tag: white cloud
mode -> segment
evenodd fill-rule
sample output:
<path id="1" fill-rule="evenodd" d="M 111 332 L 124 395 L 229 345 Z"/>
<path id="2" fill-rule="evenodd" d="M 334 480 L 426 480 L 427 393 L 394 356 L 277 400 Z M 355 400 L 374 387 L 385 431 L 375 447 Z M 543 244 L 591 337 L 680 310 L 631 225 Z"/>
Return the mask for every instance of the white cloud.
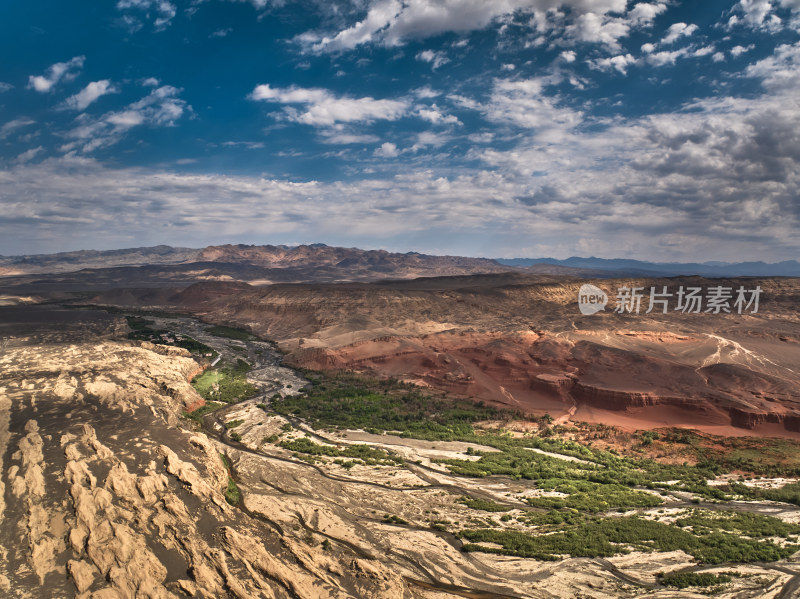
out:
<path id="1" fill-rule="evenodd" d="M 396 157 L 400 154 L 397 147 L 394 143 L 388 142 L 384 142 L 379 148 L 375 150 L 374 154 L 377 156 L 388 158 Z"/>
<path id="2" fill-rule="evenodd" d="M 730 49 L 730 52 L 733 57 L 737 57 L 755 48 L 755 44 L 749 44 L 748 46 L 744 46 L 738 45 Z"/>
<path id="3" fill-rule="evenodd" d="M 268 83 L 256 87 L 249 97 L 254 100 L 286 104 L 298 104 L 305 107 L 305 111 L 299 111 L 290 106 L 285 109 L 285 117 L 292 121 L 313 126 L 332 126 L 338 123 L 371 122 L 377 120 L 396 120 L 405 115 L 409 107 L 408 100 L 398 100 L 374 99 L 370 97 L 356 98 L 336 96 L 327 90 L 318 88 L 302 88 L 294 86 L 287 88 L 272 88 Z"/>
<path id="4" fill-rule="evenodd" d="M 704 46 L 696 49 L 690 53 L 694 57 L 701 57 L 710 55 L 715 52 L 715 48 L 712 44 L 708 46 Z"/>
<path id="5" fill-rule="evenodd" d="M 421 39 L 447 32 L 466 32 L 483 29 L 494 21 L 520 11 L 536 14 L 563 6 L 569 8 L 576 15 L 590 14 L 603 16 L 610 12 L 621 13 L 625 11 L 627 0 L 403 0 L 372 0 L 363 19 L 330 36 L 320 35 L 309 32 L 297 38 L 314 52 L 348 50 L 364 44 L 377 43 L 389 46 L 397 46 L 410 39 Z M 619 38 L 619 31 L 624 26 L 621 22 L 617 24 L 599 24 L 603 30 L 600 40 L 604 43 L 615 36 Z M 583 32 L 587 27 L 581 26 L 578 33 Z M 580 35 L 589 36 L 590 32 L 586 31 Z"/>
<path id="6" fill-rule="evenodd" d="M 467 159 L 483 161 L 483 168 L 453 169 L 430 155 L 449 151 L 448 136 L 425 131 L 406 152 L 425 168 L 399 165 L 397 176 L 327 182 L 237 176 L 180 174 L 174 172 L 107 168 L 93 161 L 74 157 L 10 165 L 0 170 L 0 239 L 5 247 L 56 247 L 79 232 L 80 238 L 119 247 L 130 239 L 139 244 L 164 242 L 188 245 L 199 237 L 213 243 L 235 239 L 257 242 L 268 235 L 275 243 L 291 238 L 355 245 L 388 244 L 413 238 L 416 251 L 426 251 L 431 239 L 485 239 L 493 254 L 501 248 L 527 247 L 531 240 L 566 253 L 586 253 L 610 256 L 629 251 L 650 259 L 723 259 L 734 253 L 756 259 L 784 259 L 800 253 L 798 194 L 800 187 L 800 143 L 796 135 L 800 101 L 800 44 L 784 44 L 745 72 L 764 86 L 765 93 L 744 98 L 717 96 L 690 104 L 670 113 L 599 121 L 561 105 L 545 79 L 496 79 L 486 103 L 470 102 L 497 126 L 470 138 L 478 146 Z M 372 154 L 376 160 L 402 154 L 395 144 L 386 141 Z M 454 244 L 446 249 L 457 253 L 462 247 Z M 93 122 L 84 115 L 78 118 L 88 126 Z M 520 136 L 518 126 L 531 127 Z"/>
<path id="7" fill-rule="evenodd" d="M 15 162 L 19 164 L 24 164 L 32 160 L 38 155 L 44 151 L 44 149 L 42 146 L 38 146 L 38 147 L 30 149 L 18 155 Z"/>
<path id="8" fill-rule="evenodd" d="M 89 83 L 85 88 L 78 93 L 66 99 L 64 105 L 69 108 L 80 111 L 84 110 L 92 103 L 104 95 L 114 93 L 118 91 L 109 80 L 102 80 Z"/>
<path id="9" fill-rule="evenodd" d="M 773 7 L 770 0 L 740 0 L 736 6 L 744 15 L 744 22 L 752 27 L 767 27 L 777 24 L 773 19 L 774 15 L 770 15 Z"/>
<path id="10" fill-rule="evenodd" d="M 656 16 L 666 11 L 667 7 L 665 3 L 661 2 L 656 3 L 639 3 L 629 10 L 627 14 L 628 19 L 637 25 L 651 26 Z"/>
<path id="11" fill-rule="evenodd" d="M 623 19 L 615 18 L 609 18 L 599 13 L 589 12 L 579 16 L 573 24 L 567 26 L 565 30 L 566 37 L 575 41 L 603 44 L 613 50 L 620 50 L 619 39 L 628 35 L 630 31 L 630 24 Z"/>
<path id="12" fill-rule="evenodd" d="M 716 51 L 712 56 L 712 60 L 715 62 L 721 62 L 725 60 L 725 56 L 723 52 Z"/>
<path id="13" fill-rule="evenodd" d="M 191 109 L 186 102 L 178 97 L 181 90 L 171 86 L 163 86 L 153 90 L 146 96 L 121 110 L 108 112 L 98 117 L 91 117 L 84 113 L 75 118 L 78 125 L 64 135 L 73 140 L 60 148 L 64 152 L 79 151 L 83 153 L 89 153 L 99 148 L 107 147 L 119 142 L 130 129 L 143 125 L 167 127 L 172 126 L 186 111 Z"/>
<path id="14" fill-rule="evenodd" d="M 741 26 L 763 30 L 770 33 L 774 33 L 789 28 L 800 31 L 800 0 L 741 0 L 735 4 L 733 10 L 734 14 L 729 18 L 727 25 L 729 29 L 737 26 Z M 779 9 L 785 9 L 789 11 L 789 19 L 783 20 L 777 13 Z"/>
<path id="15" fill-rule="evenodd" d="M 417 134 L 416 141 L 411 148 L 412 153 L 427 147 L 433 147 L 437 148 L 443 146 L 450 138 L 450 136 L 429 131 L 424 131 Z"/>
<path id="16" fill-rule="evenodd" d="M 681 58 L 689 54 L 689 48 L 681 48 L 681 49 L 670 51 L 666 51 L 654 52 L 647 55 L 645 59 L 647 63 L 657 67 L 675 64 L 678 58 Z"/>
<path id="17" fill-rule="evenodd" d="M 243 147 L 251 150 L 258 149 L 262 149 L 265 147 L 265 143 L 260 141 L 227 141 L 220 144 L 226 147 Z"/>
<path id="18" fill-rule="evenodd" d="M 7 122 L 0 127 L 0 139 L 4 139 L 10 136 L 16 130 L 35 124 L 36 121 L 25 117 L 21 117 Z"/>
<path id="19" fill-rule="evenodd" d="M 417 98 L 424 99 L 428 99 L 437 97 L 442 95 L 441 92 L 434 90 L 428 86 L 424 86 L 413 91 L 413 93 Z"/>
<path id="20" fill-rule="evenodd" d="M 154 17 L 153 21 L 154 27 L 158 30 L 162 30 L 168 26 L 177 13 L 176 6 L 167 0 L 118 0 L 117 5 L 117 9 L 123 11 L 129 11 L 133 10 L 141 12 L 145 12 L 145 18 L 149 18 Z M 127 22 L 133 30 L 141 26 L 140 24 L 132 15 L 128 14 Z"/>
<path id="21" fill-rule="evenodd" d="M 142 86 L 147 87 L 155 87 L 159 86 L 160 82 L 158 78 L 150 77 L 145 79 L 141 82 Z"/>
<path id="22" fill-rule="evenodd" d="M 436 104 L 434 104 L 429 107 L 421 107 L 417 110 L 417 114 L 423 119 L 435 124 L 455 124 L 460 125 L 461 123 L 458 118 L 453 115 L 443 114 Z"/>
<path id="23" fill-rule="evenodd" d="M 209 34 L 209 38 L 222 38 L 227 37 L 233 30 L 229 27 L 227 28 L 219 29 Z"/>
<path id="24" fill-rule="evenodd" d="M 660 43 L 668 45 L 673 43 L 681 37 L 690 36 L 699 28 L 694 24 L 688 24 L 681 22 L 673 24 L 669 27 L 666 34 Z"/>
<path id="25" fill-rule="evenodd" d="M 759 78 L 766 89 L 775 92 L 787 90 L 792 90 L 800 92 L 800 41 L 793 44 L 784 44 L 777 47 L 772 55 L 748 66 L 745 72 L 747 76 Z"/>
<path id="26" fill-rule="evenodd" d="M 430 63 L 432 69 L 436 69 L 450 61 L 445 52 L 441 51 L 434 51 L 429 49 L 420 52 L 416 55 L 416 59 L 422 61 Z"/>
<path id="27" fill-rule="evenodd" d="M 637 62 L 630 53 L 625 55 L 619 55 L 611 57 L 596 59 L 589 61 L 590 65 L 603 71 L 615 70 L 623 74 L 623 75 L 627 73 L 627 68 Z"/>
<path id="28" fill-rule="evenodd" d="M 369 134 L 364 134 L 342 133 L 334 131 L 328 131 L 323 133 L 321 140 L 323 143 L 339 145 L 364 144 L 370 144 L 380 142 L 380 138 L 375 135 Z"/>
<path id="29" fill-rule="evenodd" d="M 3 93 L 8 91 L 14 88 L 15 87 L 11 84 L 0 81 L 0 93 Z"/>
<path id="30" fill-rule="evenodd" d="M 576 58 L 576 53 L 571 50 L 566 50 L 561 52 L 560 57 L 563 61 L 567 63 L 571 63 L 575 62 Z"/>
<path id="31" fill-rule="evenodd" d="M 45 75 L 35 76 L 30 76 L 28 87 L 42 93 L 50 92 L 56 84 L 62 80 L 67 81 L 73 80 L 79 73 L 85 61 L 85 56 L 77 56 L 66 62 L 56 63 L 50 66 Z"/>
<path id="32" fill-rule="evenodd" d="M 483 111 L 488 119 L 495 122 L 511 124 L 518 127 L 537 129 L 571 128 L 581 120 L 581 113 L 568 108 L 558 107 L 558 97 L 544 95 L 543 91 L 548 81 L 541 77 L 523 80 L 499 79 L 495 81 L 489 102 L 485 105 L 476 107 Z"/>

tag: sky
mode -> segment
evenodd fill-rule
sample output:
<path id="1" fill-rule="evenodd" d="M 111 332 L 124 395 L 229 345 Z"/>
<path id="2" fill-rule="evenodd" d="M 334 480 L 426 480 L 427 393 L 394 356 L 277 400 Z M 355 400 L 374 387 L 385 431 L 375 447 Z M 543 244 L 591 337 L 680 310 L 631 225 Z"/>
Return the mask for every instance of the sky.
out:
<path id="1" fill-rule="evenodd" d="M 775 261 L 800 258 L 800 0 L 685 1 L 567 0 L 117 0 L 6 0 L 0 4 L 0 255 L 158 245 L 197 247 L 223 243 L 290 244 L 311 243 L 471 256 L 564 258 L 575 255 L 669 261 Z"/>

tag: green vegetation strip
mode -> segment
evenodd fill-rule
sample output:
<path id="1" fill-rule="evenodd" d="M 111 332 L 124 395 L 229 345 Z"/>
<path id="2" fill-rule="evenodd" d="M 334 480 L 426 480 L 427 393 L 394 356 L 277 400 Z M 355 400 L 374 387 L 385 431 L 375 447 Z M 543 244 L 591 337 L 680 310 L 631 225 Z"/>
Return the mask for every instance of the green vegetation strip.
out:
<path id="1" fill-rule="evenodd" d="M 774 561 L 788 557 L 800 549 L 797 545 L 779 545 L 772 541 L 758 540 L 712 529 L 701 534 L 680 527 L 635 516 L 629 517 L 589 518 L 575 525 L 561 525 L 551 532 L 539 531 L 535 534 L 510 530 L 487 529 L 467 530 L 461 532 L 461 536 L 469 542 L 462 547 L 466 551 L 475 551 L 534 558 L 542 560 L 556 560 L 568 555 L 579 557 L 608 557 L 633 550 L 646 551 L 668 551 L 681 550 L 691 555 L 702 563 L 715 564 L 729 562 L 745 563 Z M 480 545 L 476 543 L 491 543 L 500 547 Z"/>
<path id="2" fill-rule="evenodd" d="M 364 444 L 352 444 L 341 448 L 317 444 L 305 437 L 293 440 L 280 442 L 280 446 L 288 450 L 312 456 L 346 457 L 355 460 L 359 463 L 369 465 L 398 465 L 403 463 L 402 459 L 391 455 L 383 450 L 374 448 Z"/>
<path id="3" fill-rule="evenodd" d="M 218 369 L 208 369 L 191 381 L 195 389 L 204 399 L 227 403 L 234 403 L 248 398 L 258 393 L 258 388 L 247 381 L 247 374 L 251 368 L 249 364 L 240 358 L 235 365 L 227 365 Z"/>
<path id="4" fill-rule="evenodd" d="M 273 399 L 272 408 L 279 414 L 297 416 L 318 427 L 333 427 L 365 430 L 376 433 L 391 431 L 409 437 L 433 440 L 456 440 L 473 434 L 472 423 L 498 417 L 498 410 L 468 401 L 450 401 L 423 393 L 416 386 L 393 380 L 374 380 L 347 373 L 325 377 L 307 372 L 303 375 L 311 381 L 311 387 L 303 394 Z"/>
<path id="5" fill-rule="evenodd" d="M 402 436 L 433 441 L 465 441 L 492 449 L 466 451 L 471 459 L 437 459 L 455 475 L 478 477 L 498 475 L 534 481 L 543 494 L 525 499 L 531 507 L 516 518 L 507 513 L 498 518 L 473 519 L 447 527 L 467 541 L 463 549 L 550 560 L 569 555 L 588 557 L 610 556 L 635 550 L 646 551 L 684 550 L 702 563 L 773 561 L 788 557 L 800 549 L 795 543 L 800 528 L 768 516 L 717 511 L 687 511 L 674 523 L 651 520 L 635 515 L 622 516 L 613 512 L 651 509 L 664 503 L 661 497 L 677 490 L 710 501 L 755 498 L 787 501 L 800 505 L 800 484 L 775 490 L 755 489 L 736 483 L 709 487 L 707 481 L 727 471 L 726 466 L 744 463 L 745 455 L 727 464 L 707 459 L 695 465 L 664 464 L 648 458 L 632 458 L 546 435 L 519 435 L 476 428 L 479 421 L 513 419 L 519 415 L 470 402 L 449 400 L 397 381 L 377 381 L 351 374 L 330 375 L 305 373 L 312 386 L 299 396 L 273 397 L 271 406 L 279 415 L 300 417 L 318 428 L 363 429 L 374 433 L 391 432 Z M 321 446 L 303 439 L 281 444 L 311 460 L 320 455 L 341 455 L 338 448 Z M 465 506 L 490 513 L 506 510 L 493 502 L 465 499 Z M 648 445 L 665 440 L 653 433 L 645 438 Z M 514 519 L 519 529 L 499 526 Z"/>
<path id="6" fill-rule="evenodd" d="M 735 573 L 724 573 L 720 574 L 687 572 L 677 572 L 673 573 L 662 574 L 659 578 L 662 585 L 683 589 L 693 587 L 713 587 L 730 582 Z"/>
<path id="7" fill-rule="evenodd" d="M 192 338 L 185 335 L 175 333 L 167 329 L 154 329 L 150 326 L 154 324 L 154 321 L 144 318 L 135 316 L 127 316 L 126 318 L 128 325 L 132 330 L 128 335 L 129 339 L 141 341 L 148 341 L 156 344 L 165 345 L 169 345 L 186 349 L 192 353 L 204 355 L 202 356 L 214 358 L 219 354 L 214 349 Z M 164 338 L 175 340 L 169 344 Z M 205 355 L 210 353 L 210 357 Z"/>
<path id="8" fill-rule="evenodd" d="M 213 326 L 205 329 L 206 333 L 219 337 L 246 341 L 255 339 L 255 337 L 246 331 L 241 329 L 225 326 Z"/>

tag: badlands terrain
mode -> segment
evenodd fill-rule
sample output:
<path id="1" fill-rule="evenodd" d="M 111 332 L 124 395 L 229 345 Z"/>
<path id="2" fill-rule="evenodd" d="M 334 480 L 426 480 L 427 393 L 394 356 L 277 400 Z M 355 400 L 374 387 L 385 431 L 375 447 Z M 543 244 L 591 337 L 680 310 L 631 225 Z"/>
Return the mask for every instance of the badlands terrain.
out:
<path id="1" fill-rule="evenodd" d="M 539 416 L 547 413 L 561 421 L 582 421 L 638 428 L 686 426 L 720 434 L 758 434 L 800 437 L 800 317 L 796 308 L 800 291 L 799 279 L 610 279 L 595 282 L 612 297 L 608 310 L 586 317 L 577 310 L 578 289 L 586 280 L 517 272 L 368 283 L 252 286 L 242 283 L 199 283 L 183 289 L 111 290 L 86 298 L 92 303 L 133 308 L 166 309 L 192 314 L 212 322 L 241 326 L 278 344 L 289 364 L 317 370 L 353 370 L 382 377 L 395 377 L 459 396 L 481 400 Z M 624 285 L 648 288 L 713 285 L 761 287 L 763 291 L 759 313 L 643 314 L 614 314 L 615 289 Z"/>
<path id="2" fill-rule="evenodd" d="M 188 318 L 152 316 L 151 326 L 210 345 L 223 363 L 251 361 L 248 379 L 256 390 L 251 399 L 219 406 L 203 400 L 188 381 L 198 375 L 198 362 L 185 349 L 129 339 L 129 320 L 102 312 L 32 306 L 3 308 L 2 398 L 0 421 L 3 447 L 0 582 L 7 596 L 24 597 L 554 597 L 693 597 L 698 589 L 681 589 L 681 576 L 712 585 L 720 597 L 791 597 L 800 582 L 800 565 L 791 560 L 800 529 L 800 507 L 763 498 L 758 493 L 785 482 L 774 477 L 740 485 L 753 493 L 726 501 L 732 480 L 722 475 L 706 486 L 707 470 L 652 468 L 631 487 L 588 481 L 629 476 L 641 468 L 633 461 L 608 462 L 610 454 L 538 436 L 548 425 L 530 420 L 529 431 L 498 434 L 496 426 L 513 420 L 486 421 L 486 431 L 424 426 L 387 434 L 379 416 L 372 419 L 376 427 L 332 426 L 319 411 L 325 385 L 340 399 L 368 387 L 378 405 L 388 397 L 410 397 L 420 393 L 398 383 L 300 377 L 282 365 L 270 345 L 249 336 L 241 340 L 207 333 L 215 330 Z M 523 468 L 518 475 L 492 474 L 509 455 Z M 423 409 L 454 413 L 436 397 L 422 395 Z M 559 544 L 518 544 L 550 529 Z M 586 552 L 585 538 L 570 540 L 581 531 L 599 536 L 599 545 Z M 601 503 L 587 503 L 587 494 L 569 486 L 593 485 Z M 505 419 L 503 413 L 481 407 L 473 416 Z M 339 415 L 357 419 L 362 413 L 342 406 Z M 619 532 L 602 531 L 605 522 L 621 522 Z"/>
<path id="3" fill-rule="evenodd" d="M 85 254 L 73 257 L 85 271 L 53 266 L 62 256 L 0 279 L 0 594 L 12 597 L 425 597 L 795 597 L 800 589 L 800 386 L 800 282 L 790 278 L 730 279 L 592 279 L 611 298 L 605 312 L 583 317 L 577 307 L 578 288 L 587 281 L 573 271 L 510 270 L 490 261 L 368 253 L 343 258 L 339 248 L 257 250 L 228 245 L 205 253 L 202 265 L 190 251 L 155 250 L 157 265 L 133 265 L 151 255 L 143 250 L 110 267 Z M 616 288 L 623 286 L 721 286 L 763 289 L 757 314 L 614 314 Z M 239 266 L 218 279 L 208 274 L 215 257 Z M 271 282 L 233 275 L 272 269 Z M 316 251 L 331 261 L 315 267 Z"/>

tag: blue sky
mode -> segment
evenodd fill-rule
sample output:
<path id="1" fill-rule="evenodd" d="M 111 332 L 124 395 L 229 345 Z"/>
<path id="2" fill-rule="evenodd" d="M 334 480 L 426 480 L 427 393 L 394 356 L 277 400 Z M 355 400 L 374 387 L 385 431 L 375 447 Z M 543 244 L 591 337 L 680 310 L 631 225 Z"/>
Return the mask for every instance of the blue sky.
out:
<path id="1" fill-rule="evenodd" d="M 0 4 L 0 255 L 167 244 L 197 247 L 219 243 L 308 243 L 496 257 L 593 255 L 671 261 L 790 259 L 800 256 L 800 0 L 626 2 L 621 0 L 358 0 L 346 2 L 251 0 L 131 0 L 82 2 L 10 0 Z"/>

